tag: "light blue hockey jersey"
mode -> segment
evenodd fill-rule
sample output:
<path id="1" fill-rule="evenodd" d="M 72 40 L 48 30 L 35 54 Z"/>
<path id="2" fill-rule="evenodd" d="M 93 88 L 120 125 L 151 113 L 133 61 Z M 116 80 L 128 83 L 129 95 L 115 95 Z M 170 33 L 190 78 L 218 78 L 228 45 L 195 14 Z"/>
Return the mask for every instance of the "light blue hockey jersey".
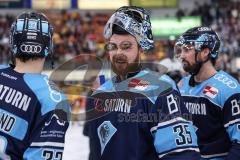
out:
<path id="1" fill-rule="evenodd" d="M 193 117 L 193 124 L 195 125 L 198 138 L 198 142 L 200 150 L 202 157 L 207 159 L 214 158 L 222 157 L 222 159 L 228 155 L 231 147 L 235 144 L 240 144 L 240 89 L 238 81 L 223 71 L 218 71 L 215 75 L 211 77 L 207 80 L 199 84 L 197 84 L 193 87 L 189 85 L 190 76 L 183 78 L 178 84 L 179 89 L 182 96 L 184 100 L 185 105 Z M 240 156 L 240 152 L 237 150 L 239 158 Z"/>
<path id="2" fill-rule="evenodd" d="M 183 105 L 179 96 L 179 93 L 172 79 L 165 75 L 160 76 L 156 73 L 148 70 L 144 70 L 118 83 L 117 76 L 106 82 L 95 91 L 91 96 L 88 104 L 92 106 L 93 112 L 89 111 L 87 117 L 89 120 L 89 131 L 88 135 L 91 139 L 92 143 L 92 151 L 94 159 L 99 160 L 155 160 L 159 159 L 166 160 L 198 160 L 199 156 L 196 135 L 187 111 Z"/>
<path id="3" fill-rule="evenodd" d="M 65 133 L 68 127 L 67 114 L 70 108 L 65 96 L 55 88 L 53 84 L 49 81 L 47 76 L 39 74 L 24 74 L 16 72 L 9 66 L 0 66 L 0 140 L 0 152 L 12 160 L 22 160 L 20 159 L 29 160 L 58 160 L 62 159 Z"/>

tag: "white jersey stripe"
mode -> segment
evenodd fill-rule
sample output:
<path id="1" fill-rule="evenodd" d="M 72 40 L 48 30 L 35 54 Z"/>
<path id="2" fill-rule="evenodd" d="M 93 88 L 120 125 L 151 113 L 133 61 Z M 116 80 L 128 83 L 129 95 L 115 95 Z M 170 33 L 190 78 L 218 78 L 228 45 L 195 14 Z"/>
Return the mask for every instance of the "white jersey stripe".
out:
<path id="1" fill-rule="evenodd" d="M 169 152 L 162 154 L 161 154 L 157 157 L 161 158 L 166 155 L 171 153 L 178 152 L 188 151 L 189 150 L 199 152 L 199 149 L 197 148 L 186 148 L 182 149 L 179 149 L 173 150 Z"/>
<path id="2" fill-rule="evenodd" d="M 181 117 L 177 117 L 168 121 L 158 123 L 158 125 L 153 127 L 152 127 L 150 131 L 152 132 L 156 130 L 160 127 L 171 124 L 172 123 L 179 122 L 177 121 L 182 121 L 191 123 L 191 121 L 187 121 L 187 120 Z"/>
<path id="3" fill-rule="evenodd" d="M 216 154 L 210 155 L 201 155 L 202 158 L 212 158 L 221 156 L 225 156 L 229 153 L 227 152 L 225 153 Z"/>
<path id="4" fill-rule="evenodd" d="M 54 142 L 33 142 L 33 144 L 32 142 L 30 146 L 35 147 L 49 146 L 56 147 L 64 147 L 64 143 Z"/>
<path id="5" fill-rule="evenodd" d="M 234 120 L 229 122 L 224 125 L 225 129 L 226 128 L 233 124 L 237 122 L 240 122 L 240 119 L 236 119 Z"/>

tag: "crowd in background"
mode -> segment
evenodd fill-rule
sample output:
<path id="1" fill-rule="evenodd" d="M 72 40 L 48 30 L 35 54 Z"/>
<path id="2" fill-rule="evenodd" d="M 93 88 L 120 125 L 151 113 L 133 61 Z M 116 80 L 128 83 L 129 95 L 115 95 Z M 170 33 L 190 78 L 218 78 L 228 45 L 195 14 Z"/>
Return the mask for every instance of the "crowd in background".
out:
<path id="1" fill-rule="evenodd" d="M 190 12 L 186 13 L 187 10 L 179 10 L 176 15 L 177 16 L 183 16 L 187 15 L 187 14 L 191 16 L 200 15 L 202 19 L 202 24 L 205 25 L 210 26 L 217 32 L 221 39 L 221 50 L 220 59 L 222 62 L 221 67 L 225 70 L 229 72 L 232 72 L 237 70 L 232 66 L 231 61 L 234 58 L 239 56 L 240 50 L 240 46 L 239 48 L 240 42 L 240 1 L 224 1 L 212 0 L 211 6 L 210 4 L 206 4 L 200 5 L 196 2 L 195 4 L 195 8 Z"/>
<path id="2" fill-rule="evenodd" d="M 75 11 L 61 11 L 58 15 L 54 12 L 46 11 L 46 15 L 48 16 L 54 27 L 54 58 L 58 65 L 78 55 L 85 54 L 94 54 L 101 58 L 105 57 L 106 55 L 104 51 L 104 39 L 102 35 L 104 27 L 111 13 L 107 14 L 92 14 L 88 13 L 83 15 Z M 235 72 L 238 70 L 232 66 L 231 60 L 238 55 L 240 48 L 239 46 L 240 42 L 240 2 L 233 2 L 212 0 L 211 6 L 207 4 L 199 5 L 196 1 L 195 7 L 191 10 L 178 10 L 176 13 L 176 17 L 187 16 L 201 16 L 203 25 L 211 26 L 219 34 L 222 43 L 221 48 L 221 53 L 218 65 L 223 69 L 229 72 Z M 0 63 L 8 63 L 10 55 L 10 51 L 8 43 L 9 28 L 15 17 L 11 15 L 0 16 Z M 160 39 L 155 41 L 155 49 L 150 54 L 141 56 L 143 60 L 155 60 L 159 61 L 165 58 L 173 59 L 174 53 L 173 48 L 174 40 L 166 39 Z"/>

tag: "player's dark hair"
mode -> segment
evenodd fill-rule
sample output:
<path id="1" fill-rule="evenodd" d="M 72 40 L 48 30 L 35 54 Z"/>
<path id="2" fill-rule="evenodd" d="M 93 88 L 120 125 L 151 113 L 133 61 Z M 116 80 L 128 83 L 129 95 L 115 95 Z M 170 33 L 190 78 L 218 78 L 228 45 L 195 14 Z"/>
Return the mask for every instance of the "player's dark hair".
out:
<path id="1" fill-rule="evenodd" d="M 22 56 L 16 55 L 15 58 L 17 58 L 22 62 L 26 62 L 30 60 L 35 60 L 42 59 L 45 57 L 40 57 L 29 55 L 20 55 Z"/>
<path id="2" fill-rule="evenodd" d="M 213 66 L 215 66 L 217 59 L 215 58 L 210 58 L 210 60 Z"/>
<path id="3" fill-rule="evenodd" d="M 113 26 L 113 34 L 126 35 L 131 33 L 129 33 L 127 31 L 115 24 Z"/>

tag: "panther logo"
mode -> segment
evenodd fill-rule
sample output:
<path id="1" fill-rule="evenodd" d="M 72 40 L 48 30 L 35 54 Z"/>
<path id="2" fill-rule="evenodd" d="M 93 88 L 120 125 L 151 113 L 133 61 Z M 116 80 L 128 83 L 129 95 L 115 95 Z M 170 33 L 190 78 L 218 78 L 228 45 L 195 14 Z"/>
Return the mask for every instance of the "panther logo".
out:
<path id="1" fill-rule="evenodd" d="M 110 121 L 104 121 L 98 128 L 97 130 L 99 139 L 100 140 L 101 148 L 101 154 L 102 154 L 106 146 L 114 135 L 116 133 L 117 129 L 112 125 Z"/>
<path id="2" fill-rule="evenodd" d="M 103 124 L 105 125 L 101 126 L 100 131 L 102 143 L 104 143 L 105 145 L 106 141 L 107 137 L 108 139 L 110 129 L 109 128 L 107 124 Z"/>

